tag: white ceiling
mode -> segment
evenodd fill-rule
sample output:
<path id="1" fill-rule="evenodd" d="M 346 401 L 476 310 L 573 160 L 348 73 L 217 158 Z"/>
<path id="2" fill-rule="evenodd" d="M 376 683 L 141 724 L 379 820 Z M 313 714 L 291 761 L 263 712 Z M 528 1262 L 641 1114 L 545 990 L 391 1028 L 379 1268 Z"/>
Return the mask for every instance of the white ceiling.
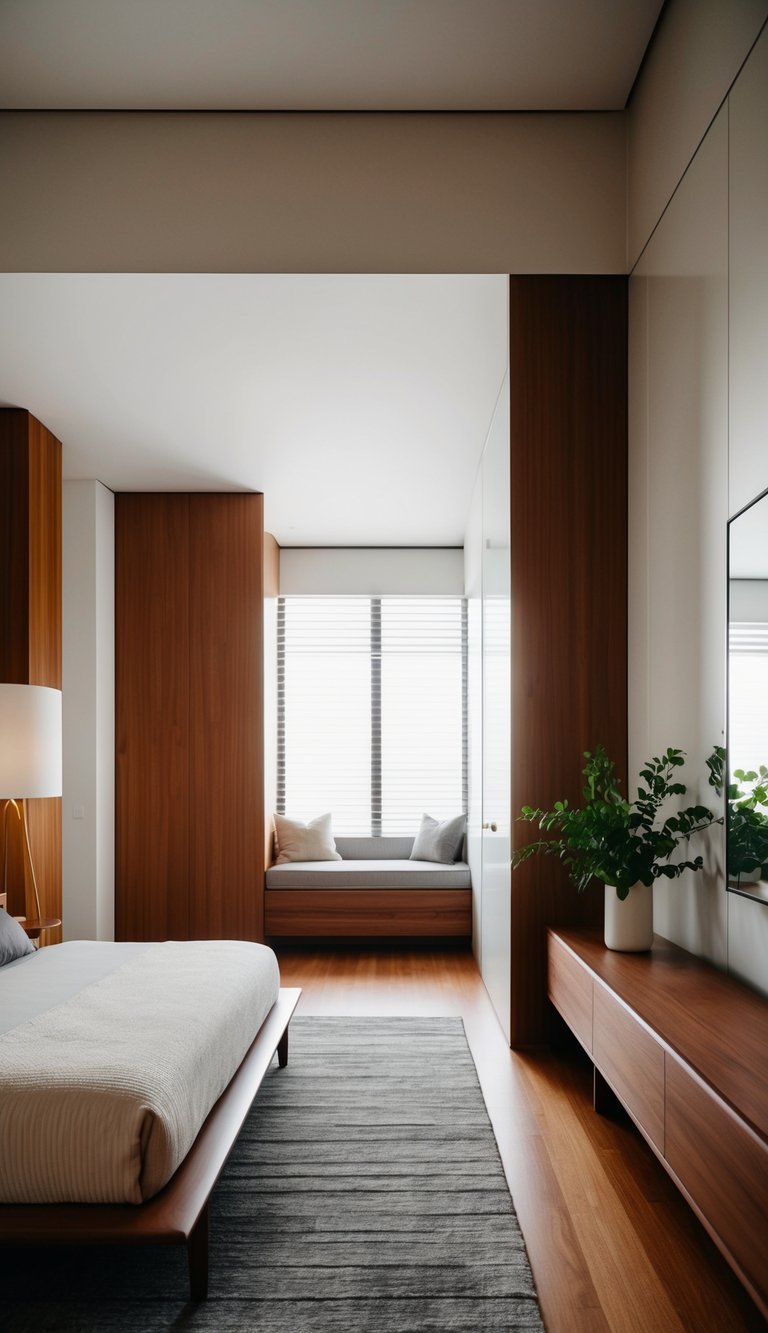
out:
<path id="1" fill-rule="evenodd" d="M 113 489 L 263 489 L 268 525 L 283 545 L 454 545 L 462 542 L 469 492 L 506 362 L 506 280 L 497 276 L 5 275 L 0 275 L 0 402 L 28 407 L 62 439 L 65 478 L 98 478 Z M 586 110 L 623 108 L 660 10 L 662 0 L 0 0 L 0 108 L 96 109 L 449 110 Z"/>
<path id="2" fill-rule="evenodd" d="M 469 495 L 507 359 L 507 279 L 497 275 L 141 275 L 1 274 L 0 279 L 0 404 L 26 407 L 62 440 L 64 478 L 97 478 L 114 490 L 263 490 L 268 528 L 282 545 L 461 545 Z"/>
<path id="3" fill-rule="evenodd" d="M 594 110 L 623 109 L 663 0 L 0 0 L 0 108 L 98 109 L 385 110 Z"/>

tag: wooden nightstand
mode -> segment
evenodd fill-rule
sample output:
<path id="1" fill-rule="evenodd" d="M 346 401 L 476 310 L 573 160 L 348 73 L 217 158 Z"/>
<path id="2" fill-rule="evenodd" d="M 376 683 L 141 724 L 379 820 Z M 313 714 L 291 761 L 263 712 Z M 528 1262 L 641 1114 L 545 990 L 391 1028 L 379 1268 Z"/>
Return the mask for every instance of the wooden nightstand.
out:
<path id="1" fill-rule="evenodd" d="M 62 920 L 54 918 L 43 918 L 38 920 L 22 919 L 19 923 L 32 941 L 37 941 L 42 932 L 48 929 L 60 926 Z"/>

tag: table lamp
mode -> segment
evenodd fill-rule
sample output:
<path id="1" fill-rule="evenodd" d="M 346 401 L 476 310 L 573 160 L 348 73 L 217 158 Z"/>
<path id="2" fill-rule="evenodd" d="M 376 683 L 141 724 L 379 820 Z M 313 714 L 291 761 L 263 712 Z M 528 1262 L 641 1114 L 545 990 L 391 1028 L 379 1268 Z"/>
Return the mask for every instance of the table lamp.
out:
<path id="1" fill-rule="evenodd" d="M 40 685 L 0 683 L 0 802 L 4 801 L 5 853 L 3 888 L 7 890 L 7 824 L 9 807 L 13 807 L 22 825 L 24 836 L 24 843 L 34 891 L 37 923 L 41 922 L 40 902 L 30 845 L 25 801 L 30 798 L 62 796 L 62 696 L 60 690 Z"/>

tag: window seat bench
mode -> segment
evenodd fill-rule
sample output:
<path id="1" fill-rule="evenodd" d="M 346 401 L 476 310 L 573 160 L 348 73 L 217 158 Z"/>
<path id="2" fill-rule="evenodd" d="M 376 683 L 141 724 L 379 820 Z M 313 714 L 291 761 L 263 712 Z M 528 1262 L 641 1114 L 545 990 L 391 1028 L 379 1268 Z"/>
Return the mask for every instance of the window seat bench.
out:
<path id="1" fill-rule="evenodd" d="M 469 867 L 463 860 L 449 865 L 409 859 L 413 838 L 374 837 L 340 838 L 335 839 L 341 861 L 297 862 L 271 866 L 266 873 L 265 902 L 265 927 L 267 936 L 471 936 L 471 883 Z"/>

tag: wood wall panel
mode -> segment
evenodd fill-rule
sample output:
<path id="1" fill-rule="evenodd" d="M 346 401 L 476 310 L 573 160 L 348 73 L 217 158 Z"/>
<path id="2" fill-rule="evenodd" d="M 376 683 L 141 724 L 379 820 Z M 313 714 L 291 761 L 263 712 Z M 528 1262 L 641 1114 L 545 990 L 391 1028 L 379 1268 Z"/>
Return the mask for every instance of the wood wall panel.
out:
<path id="1" fill-rule="evenodd" d="M 29 535 L 28 540 L 29 590 L 29 683 L 62 688 L 62 530 L 61 447 L 38 420 L 29 417 Z"/>
<path id="2" fill-rule="evenodd" d="M 0 680 L 9 683 L 26 683 L 61 688 L 62 617 L 61 514 L 61 445 L 46 427 L 24 409 L 0 409 Z M 42 916 L 60 919 L 62 909 L 61 798 L 27 801 L 30 843 L 35 866 Z M 34 911 L 33 889 L 24 858 L 19 824 L 12 817 L 9 821 L 8 873 L 9 877 L 9 910 L 16 915 Z M 48 930 L 41 938 L 42 945 L 60 941 L 61 930 Z M 3 830 L 0 825 L 0 865 L 5 854 Z"/>
<path id="3" fill-rule="evenodd" d="M 274 862 L 274 816 L 277 802 L 277 601 L 280 591 L 280 548 L 272 534 L 265 532 L 263 554 L 263 599 L 264 677 L 263 706 L 264 736 L 264 859 L 265 869 Z"/>
<path id="4" fill-rule="evenodd" d="M 116 569 L 115 630 L 116 670 L 116 939 L 150 940 L 187 937 L 189 897 L 189 796 L 187 779 L 189 758 L 189 507 L 186 495 L 117 494 L 115 498 L 115 565 Z"/>
<path id="5" fill-rule="evenodd" d="M 626 781 L 627 745 L 627 283 L 624 277 L 542 277 L 511 277 L 510 281 L 512 676 L 512 818 L 523 804 L 548 807 L 556 798 L 580 799 L 584 750 L 603 743 Z M 512 880 L 512 1046 L 534 1045 L 546 1040 L 546 925 L 591 924 L 602 920 L 602 892 L 596 887 L 579 897 L 556 859 L 537 857 L 515 871 Z M 513 822 L 513 847 L 535 836 L 533 827 Z"/>
<path id="6" fill-rule="evenodd" d="M 263 813 L 263 677 L 262 602 L 263 500 L 261 494 L 190 496 L 190 601 L 190 684 L 190 904 L 189 930 L 192 937 L 263 939 L 264 818 Z"/>
<path id="7" fill-rule="evenodd" d="M 119 938 L 263 938 L 263 882 L 264 860 L 262 671 L 262 497 L 258 495 L 119 494 L 116 498 L 117 932 Z"/>
<path id="8" fill-rule="evenodd" d="M 28 413 L 17 409 L 0 409 L 0 557 L 2 572 L 0 580 L 0 679 L 6 683 L 28 683 L 29 663 L 29 484 Z"/>

